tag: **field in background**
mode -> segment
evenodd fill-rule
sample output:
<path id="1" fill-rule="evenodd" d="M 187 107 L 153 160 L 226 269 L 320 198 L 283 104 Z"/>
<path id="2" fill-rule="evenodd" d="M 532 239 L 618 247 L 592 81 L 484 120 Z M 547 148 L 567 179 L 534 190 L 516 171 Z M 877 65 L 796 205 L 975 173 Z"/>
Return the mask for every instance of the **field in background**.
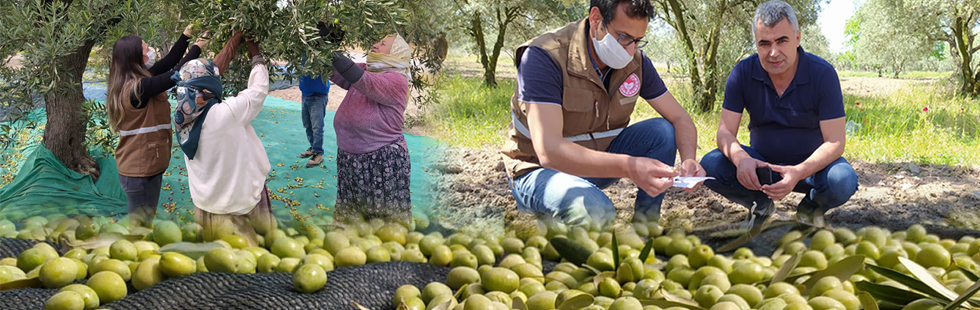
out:
<path id="1" fill-rule="evenodd" d="M 959 165 L 980 165 L 980 155 L 976 151 L 980 146 L 980 100 L 956 96 L 948 79 L 950 73 L 912 72 L 901 75 L 899 79 L 887 77 L 879 79 L 874 72 L 840 72 L 848 124 L 848 141 L 845 157 L 874 162 L 908 162 Z M 504 134 L 509 123 L 509 100 L 513 93 L 516 71 L 508 55 L 503 55 L 498 64 L 497 79 L 499 86 L 495 88 L 485 87 L 479 60 L 474 56 L 451 54 L 437 83 L 440 105 L 428 113 L 429 120 L 438 138 L 456 145 L 472 148 L 497 147 L 503 142 Z M 691 113 L 699 133 L 699 156 L 716 147 L 714 139 L 721 102 L 720 97 L 714 111 L 702 114 Z M 675 73 L 665 73 L 664 77 L 672 93 L 688 111 L 694 111 L 691 102 L 691 91 L 683 76 Z M 649 106 L 641 102 L 633 115 L 634 121 L 659 116 Z M 748 143 L 747 129 L 748 117 L 744 117 L 739 134 L 740 141 Z M 659 67 L 658 71 L 667 72 L 666 67 Z"/>

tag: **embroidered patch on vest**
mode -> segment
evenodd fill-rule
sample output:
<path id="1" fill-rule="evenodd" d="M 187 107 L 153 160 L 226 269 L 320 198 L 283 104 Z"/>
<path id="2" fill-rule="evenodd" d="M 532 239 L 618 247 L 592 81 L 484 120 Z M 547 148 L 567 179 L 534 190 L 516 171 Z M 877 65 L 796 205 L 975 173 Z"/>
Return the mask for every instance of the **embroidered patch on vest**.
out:
<path id="1" fill-rule="evenodd" d="M 629 76 L 621 85 L 619 89 L 622 94 L 627 97 L 631 97 L 637 94 L 640 88 L 641 84 L 638 78 L 635 73 Z"/>

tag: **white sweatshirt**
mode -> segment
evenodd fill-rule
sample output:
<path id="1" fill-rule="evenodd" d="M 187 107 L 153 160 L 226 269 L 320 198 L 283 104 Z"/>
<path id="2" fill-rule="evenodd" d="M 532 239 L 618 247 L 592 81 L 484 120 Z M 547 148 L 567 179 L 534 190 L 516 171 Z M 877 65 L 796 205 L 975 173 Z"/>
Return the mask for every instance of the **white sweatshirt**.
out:
<path id="1" fill-rule="evenodd" d="M 268 68 L 260 62 L 252 67 L 247 88 L 237 95 L 211 107 L 202 126 L 197 153 L 194 160 L 184 158 L 187 167 L 190 192 L 195 206 L 210 213 L 244 215 L 251 211 L 259 201 L 271 166 L 264 147 L 250 123 L 261 111 L 269 89 Z"/>

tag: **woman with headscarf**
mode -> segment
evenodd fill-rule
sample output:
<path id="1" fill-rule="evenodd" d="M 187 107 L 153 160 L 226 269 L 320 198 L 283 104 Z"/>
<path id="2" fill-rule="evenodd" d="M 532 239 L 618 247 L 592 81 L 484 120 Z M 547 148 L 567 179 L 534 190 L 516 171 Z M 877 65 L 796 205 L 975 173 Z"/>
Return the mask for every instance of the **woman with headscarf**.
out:
<path id="1" fill-rule="evenodd" d="M 410 173 L 410 159 L 403 131 L 404 113 L 409 96 L 411 51 L 409 45 L 399 34 L 386 36 L 367 53 L 367 63 L 356 63 L 339 52 L 335 52 L 331 63 L 335 70 L 331 80 L 335 85 L 348 90 L 337 111 L 334 121 L 338 147 L 337 166 L 338 190 L 334 216 L 334 223 L 340 223 L 377 218 L 408 224 L 411 218 Z"/>
<path id="2" fill-rule="evenodd" d="M 241 33 L 236 33 L 235 37 L 225 46 L 214 62 L 202 58 L 187 62 L 173 78 L 177 83 L 177 107 L 173 118 L 179 144 L 185 155 L 190 192 L 195 208 L 195 220 L 202 226 L 201 237 L 207 242 L 231 234 L 243 236 L 251 247 L 258 245 L 258 235 L 265 236 L 276 227 L 269 200 L 269 194 L 265 184 L 271 166 L 264 147 L 250 123 L 261 111 L 269 88 L 268 70 L 256 44 L 249 39 L 245 39 L 252 65 L 247 88 L 234 97 L 222 99 L 223 90 L 220 75 L 233 57 L 241 38 Z"/>
<path id="3" fill-rule="evenodd" d="M 168 78 L 187 61 L 197 58 L 208 41 L 200 40 L 188 51 L 189 40 L 194 34 L 194 27 L 188 25 L 167 55 L 158 62 L 152 49 L 137 35 L 129 35 L 121 38 L 113 44 L 107 87 L 106 107 L 111 128 L 121 136 L 114 155 L 116 161 L 120 185 L 126 193 L 128 204 L 129 227 L 151 227 L 161 191 L 162 174 L 169 167 L 172 141 L 172 129 L 170 123 L 170 105 L 166 92 L 176 84 Z"/>

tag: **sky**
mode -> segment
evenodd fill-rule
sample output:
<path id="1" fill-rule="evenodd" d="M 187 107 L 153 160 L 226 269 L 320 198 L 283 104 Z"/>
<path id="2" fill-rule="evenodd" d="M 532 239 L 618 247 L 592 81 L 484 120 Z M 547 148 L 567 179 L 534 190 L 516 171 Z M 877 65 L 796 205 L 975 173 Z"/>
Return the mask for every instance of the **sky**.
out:
<path id="1" fill-rule="evenodd" d="M 844 30 L 846 22 L 854 13 L 856 9 L 856 2 L 861 0 L 831 0 L 830 3 L 825 5 L 818 19 L 818 23 L 829 43 L 829 49 L 833 52 L 838 52 L 842 51 L 845 38 L 844 35 Z"/>

